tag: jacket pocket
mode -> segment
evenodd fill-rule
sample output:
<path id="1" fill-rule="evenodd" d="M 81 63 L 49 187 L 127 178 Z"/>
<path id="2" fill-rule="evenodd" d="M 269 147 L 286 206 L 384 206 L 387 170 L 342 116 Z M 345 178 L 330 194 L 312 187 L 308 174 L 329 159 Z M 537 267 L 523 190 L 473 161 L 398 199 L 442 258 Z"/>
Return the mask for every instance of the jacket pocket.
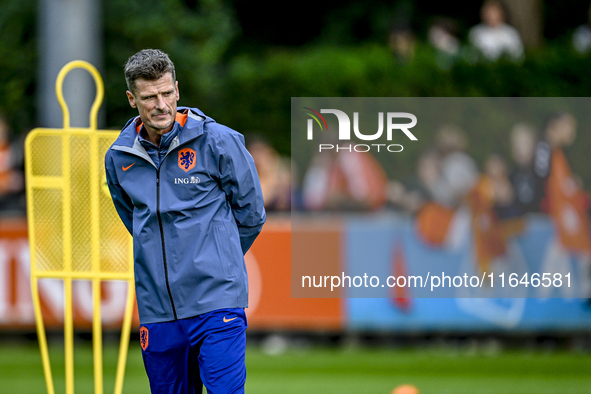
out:
<path id="1" fill-rule="evenodd" d="M 216 245 L 221 262 L 226 278 L 235 278 L 236 274 L 235 275 L 234 265 L 232 262 L 230 250 L 230 243 L 232 240 L 224 224 L 215 224 L 214 227 L 214 234 Z"/>

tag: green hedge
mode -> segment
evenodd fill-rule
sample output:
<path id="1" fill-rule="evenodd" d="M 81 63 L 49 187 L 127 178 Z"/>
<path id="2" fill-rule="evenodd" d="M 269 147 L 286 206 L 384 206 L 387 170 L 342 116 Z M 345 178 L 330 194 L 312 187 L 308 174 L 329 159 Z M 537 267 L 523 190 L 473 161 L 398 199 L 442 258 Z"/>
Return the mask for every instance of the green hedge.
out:
<path id="1" fill-rule="evenodd" d="M 395 58 L 386 47 L 374 45 L 359 47 L 312 47 L 293 50 L 279 49 L 271 50 L 264 57 L 246 56 L 233 59 L 226 70 L 222 109 L 218 108 L 220 120 L 243 132 L 255 131 L 266 136 L 281 153 L 290 155 L 290 97 L 543 97 L 587 97 L 591 91 L 591 56 L 580 56 L 567 45 L 558 42 L 535 53 L 529 53 L 521 64 L 503 60 L 495 63 L 477 60 L 469 51 L 455 60 L 443 58 L 426 45 L 419 45 L 413 59 L 405 61 Z M 509 130 L 499 130 L 493 135 L 481 129 L 468 130 L 471 143 L 469 151 L 481 166 L 490 153 L 499 153 L 508 158 L 510 154 L 507 137 Z M 580 122 L 577 143 L 568 152 L 574 171 L 582 177 L 586 185 L 591 184 L 591 168 L 588 164 L 588 149 L 591 145 L 591 126 Z M 420 152 L 434 140 L 428 137 L 402 157 L 390 158 L 386 170 L 400 179 L 412 176 L 415 162 Z M 543 126 L 541 119 L 531 120 L 539 129 Z"/>
<path id="2" fill-rule="evenodd" d="M 430 48 L 423 45 L 418 47 L 413 59 L 405 61 L 398 60 L 384 47 L 374 45 L 362 47 L 316 47 L 294 50 L 279 49 L 271 51 L 264 57 L 244 56 L 232 60 L 227 71 L 224 89 L 224 99 L 223 120 L 244 131 L 255 130 L 266 135 L 284 153 L 289 153 L 290 97 L 391 97 L 449 97 L 476 96 L 512 97 L 516 96 L 539 97 L 555 97 L 588 96 L 591 91 L 591 56 L 580 56 L 563 44 L 557 44 L 535 53 L 529 53 L 521 64 L 508 61 L 493 62 L 478 62 L 461 58 L 448 65 Z"/>

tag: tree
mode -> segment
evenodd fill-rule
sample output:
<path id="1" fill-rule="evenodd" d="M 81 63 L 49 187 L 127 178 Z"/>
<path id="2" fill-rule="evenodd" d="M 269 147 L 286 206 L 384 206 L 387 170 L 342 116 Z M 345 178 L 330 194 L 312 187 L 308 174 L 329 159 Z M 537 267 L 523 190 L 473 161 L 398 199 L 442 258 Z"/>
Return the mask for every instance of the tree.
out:
<path id="1" fill-rule="evenodd" d="M 113 92 L 113 96 L 107 97 L 107 124 L 121 126 L 131 113 L 124 95 L 126 89 L 123 74 L 123 64 L 134 53 L 145 48 L 157 48 L 167 52 L 175 64 L 181 92 L 181 104 L 201 105 L 206 112 L 208 108 L 214 108 L 219 97 L 220 75 L 222 58 L 231 42 L 240 29 L 230 7 L 220 0 L 183 1 L 179 0 L 150 0 L 141 2 L 122 0 L 106 0 L 104 15 L 106 40 L 105 71 L 106 92 Z"/>
<path id="2" fill-rule="evenodd" d="M 35 31 L 36 13 L 35 2 L 15 0 L 3 0 L 0 4 L 0 35 L 2 39 L 0 46 L 0 86 L 2 86 L 2 95 L 0 95 L 0 111 L 4 113 L 16 133 L 19 133 L 34 126 L 35 119 L 34 100 L 36 64 L 36 46 Z"/>
<path id="3" fill-rule="evenodd" d="M 505 0 L 504 5 L 506 6 L 511 24 L 519 31 L 523 40 L 525 47 L 529 49 L 535 49 L 540 47 L 543 43 L 543 28 L 542 7 L 541 0 Z"/>

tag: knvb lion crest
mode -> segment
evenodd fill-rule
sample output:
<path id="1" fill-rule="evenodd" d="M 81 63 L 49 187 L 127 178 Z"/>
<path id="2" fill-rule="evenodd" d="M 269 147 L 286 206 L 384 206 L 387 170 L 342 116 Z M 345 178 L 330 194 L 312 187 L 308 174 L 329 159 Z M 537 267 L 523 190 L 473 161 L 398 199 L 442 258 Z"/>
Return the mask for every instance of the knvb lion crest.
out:
<path id="1" fill-rule="evenodd" d="M 148 329 L 144 326 L 143 325 L 140 329 L 140 342 L 142 350 L 146 350 L 147 346 L 148 348 L 149 340 L 149 333 Z"/>
<path id="2" fill-rule="evenodd" d="M 194 149 L 186 148 L 179 151 L 178 158 L 178 165 L 183 171 L 187 172 L 194 168 L 196 163 L 196 153 Z"/>

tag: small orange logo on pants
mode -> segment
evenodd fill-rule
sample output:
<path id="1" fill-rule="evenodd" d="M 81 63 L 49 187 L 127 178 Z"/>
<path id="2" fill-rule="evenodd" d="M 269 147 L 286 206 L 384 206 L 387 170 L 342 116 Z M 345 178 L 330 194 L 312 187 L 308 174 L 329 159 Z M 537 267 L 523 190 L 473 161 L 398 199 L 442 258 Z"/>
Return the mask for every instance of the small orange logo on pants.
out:
<path id="1" fill-rule="evenodd" d="M 147 328 L 143 326 L 140 329 L 140 342 L 142 350 L 144 350 L 148 347 L 149 341 L 149 332 Z"/>

